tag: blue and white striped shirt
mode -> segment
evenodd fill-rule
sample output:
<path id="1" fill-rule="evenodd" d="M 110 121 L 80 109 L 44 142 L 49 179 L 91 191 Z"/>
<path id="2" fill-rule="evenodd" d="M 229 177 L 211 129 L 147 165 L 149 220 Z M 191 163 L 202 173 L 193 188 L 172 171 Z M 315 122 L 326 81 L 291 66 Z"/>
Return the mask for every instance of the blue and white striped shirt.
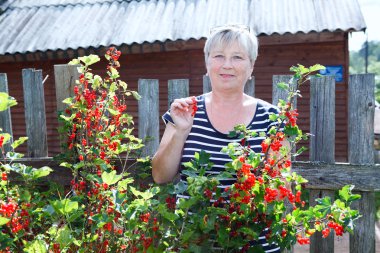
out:
<path id="1" fill-rule="evenodd" d="M 184 145 L 181 161 L 181 165 L 193 159 L 196 152 L 201 152 L 202 150 L 211 155 L 210 161 L 214 164 L 210 171 L 206 171 L 206 175 L 213 174 L 218 174 L 225 170 L 225 164 L 233 160 L 226 154 L 220 151 L 225 147 L 230 143 L 242 141 L 240 139 L 228 137 L 228 134 L 222 133 L 215 129 L 212 125 L 207 114 L 205 104 L 205 95 L 201 95 L 196 97 L 198 109 L 194 117 L 193 125 Z M 272 113 L 278 114 L 279 112 L 278 108 L 271 104 L 260 99 L 257 99 L 256 113 L 247 127 L 248 129 L 256 131 L 258 135 L 247 140 L 252 150 L 257 153 L 261 153 L 261 144 L 271 127 L 277 123 L 270 120 L 269 117 Z M 269 245 L 265 239 L 265 235 L 261 235 L 258 242 L 262 245 L 265 252 L 280 252 L 280 248 L 276 245 Z M 219 180 L 222 188 L 231 186 L 236 180 L 233 178 L 228 178 Z M 166 125 L 169 122 L 174 123 L 168 110 L 162 117 Z M 181 181 L 187 184 L 186 175 L 181 174 Z M 259 132 L 264 132 L 265 136 L 260 135 Z M 181 195 L 180 197 L 186 198 L 189 196 Z M 184 169 L 182 165 L 180 170 Z"/>

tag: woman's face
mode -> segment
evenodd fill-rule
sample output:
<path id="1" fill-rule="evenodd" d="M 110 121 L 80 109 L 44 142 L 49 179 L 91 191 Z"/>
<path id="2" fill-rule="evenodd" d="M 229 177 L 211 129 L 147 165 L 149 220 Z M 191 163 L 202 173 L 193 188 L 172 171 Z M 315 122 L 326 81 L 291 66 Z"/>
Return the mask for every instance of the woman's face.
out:
<path id="1" fill-rule="evenodd" d="M 245 49 L 235 42 L 228 45 L 224 47 L 220 46 L 214 47 L 210 52 L 209 56 L 207 60 L 207 71 L 209 75 L 213 89 L 243 90 L 244 86 L 248 79 L 251 75 L 253 70 L 253 64 L 250 60 L 248 54 Z"/>

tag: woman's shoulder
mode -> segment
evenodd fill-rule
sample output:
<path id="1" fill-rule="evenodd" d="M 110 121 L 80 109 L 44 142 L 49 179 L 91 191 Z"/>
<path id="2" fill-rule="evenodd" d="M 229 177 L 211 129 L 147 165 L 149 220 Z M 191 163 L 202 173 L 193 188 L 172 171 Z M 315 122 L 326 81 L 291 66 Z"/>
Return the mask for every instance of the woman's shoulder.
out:
<path id="1" fill-rule="evenodd" d="M 278 107 L 264 100 L 256 98 L 257 102 L 257 110 L 260 111 L 270 113 L 279 113 L 279 111 L 280 111 Z"/>

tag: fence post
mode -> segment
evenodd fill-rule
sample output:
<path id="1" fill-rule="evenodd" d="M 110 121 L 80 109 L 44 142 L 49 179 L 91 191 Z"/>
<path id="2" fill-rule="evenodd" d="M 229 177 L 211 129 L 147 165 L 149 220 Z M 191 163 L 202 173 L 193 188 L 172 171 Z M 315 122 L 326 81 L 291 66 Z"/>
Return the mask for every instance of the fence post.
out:
<path id="1" fill-rule="evenodd" d="M 333 76 L 323 76 L 325 77 L 311 79 L 310 94 L 310 131 L 311 135 L 310 142 L 310 161 L 317 161 L 331 164 L 335 163 L 335 80 Z M 323 252 L 330 253 L 334 253 L 334 237 L 332 232 L 326 239 L 322 238 L 321 232 L 317 232 L 311 237 L 310 252 L 313 253 L 318 253 Z M 310 205 L 316 205 L 315 199 L 328 196 L 332 199 L 334 199 L 335 192 L 331 190 L 310 190 Z"/>
<path id="2" fill-rule="evenodd" d="M 277 84 L 281 82 L 287 83 L 291 80 L 292 76 L 293 75 L 273 75 L 272 82 L 272 104 L 277 106 L 280 99 L 284 100 L 286 101 L 288 97 L 288 92 L 285 90 L 284 90 L 277 88 Z M 297 97 L 295 97 L 294 100 L 293 105 L 295 109 L 297 106 Z M 294 83 L 290 84 L 296 86 L 296 84 Z"/>
<path id="3" fill-rule="evenodd" d="M 247 82 L 244 88 L 244 93 L 246 94 L 254 97 L 255 93 L 255 78 L 256 77 L 252 76 L 252 79 L 247 81 Z M 203 75 L 203 92 L 204 94 L 209 92 L 212 90 L 211 85 L 210 79 L 208 75 Z"/>
<path id="4" fill-rule="evenodd" d="M 374 164 L 374 158 L 373 146 L 374 140 L 374 119 L 375 101 L 374 96 L 375 80 L 373 74 L 361 74 L 359 75 L 351 75 L 349 80 L 348 93 L 348 131 L 349 135 L 348 148 L 348 159 L 351 164 Z M 354 230 L 354 234 L 350 236 L 350 253 L 375 253 L 375 199 L 374 192 L 360 192 L 362 199 L 353 203 L 353 208 L 358 209 L 362 217 L 356 223 Z"/>
<path id="5" fill-rule="evenodd" d="M 0 129 L 1 127 L 3 133 L 9 133 L 11 137 L 11 142 L 13 139 L 13 135 L 11 117 L 11 113 L 9 107 L 7 110 L 3 111 L 0 112 Z M 4 73 L 0 73 L 0 92 L 3 92 L 8 94 L 8 88 L 7 75 Z M 8 143 L 3 146 L 4 147 L 4 151 L 7 152 L 11 150 L 11 148 L 10 143 Z"/>
<path id="6" fill-rule="evenodd" d="M 203 94 L 210 92 L 212 90 L 211 86 L 211 82 L 209 76 L 207 75 L 203 75 Z"/>
<path id="7" fill-rule="evenodd" d="M 159 144 L 159 84 L 158 80 L 154 79 L 139 79 L 138 84 L 138 91 L 141 96 L 141 98 L 138 103 L 138 137 L 144 141 L 145 146 L 142 151 L 143 156 L 153 156 L 158 148 Z"/>
<path id="8" fill-rule="evenodd" d="M 244 93 L 250 96 L 254 97 L 255 95 L 255 77 L 253 76 L 252 75 L 251 80 L 248 80 L 244 88 Z"/>
<path id="9" fill-rule="evenodd" d="M 67 98 L 70 97 L 74 96 L 74 92 L 73 92 L 76 80 L 79 80 L 79 73 L 77 69 L 79 67 L 75 65 L 62 64 L 58 64 L 60 65 L 54 65 L 55 84 L 56 92 L 57 112 L 60 113 L 64 110 L 66 106 L 62 101 Z"/>
<path id="10" fill-rule="evenodd" d="M 173 80 L 169 80 L 168 83 L 168 107 L 169 109 L 171 104 L 175 99 L 180 98 L 188 97 L 189 95 L 189 80 L 187 79 L 175 79 Z"/>
<path id="11" fill-rule="evenodd" d="M 79 73 L 77 69 L 79 67 L 75 65 L 62 64 L 54 65 L 55 86 L 56 90 L 56 94 L 57 114 L 59 118 L 65 109 L 67 105 L 62 102 L 66 98 L 74 96 L 74 87 L 76 83 L 76 80 L 79 80 Z M 64 134 L 60 134 L 60 143 L 61 151 L 64 152 L 62 144 L 66 143 L 67 138 Z M 59 127 L 63 125 L 59 124 Z"/>
<path id="12" fill-rule="evenodd" d="M 47 136 L 46 119 L 45 106 L 44 89 L 42 80 L 42 70 L 28 69 L 23 69 L 22 72 L 23 83 L 24 101 L 25 114 L 26 126 L 26 131 L 28 139 L 27 144 L 27 153 L 29 157 L 48 157 Z"/>
<path id="13" fill-rule="evenodd" d="M 280 99 L 285 100 L 286 100 L 288 96 L 288 92 L 280 89 L 277 86 L 278 83 L 283 82 L 288 83 L 292 77 L 291 75 L 273 75 L 272 80 L 272 104 L 277 106 Z M 291 212 L 293 208 L 293 206 L 288 202 L 286 206 L 287 210 L 287 214 Z M 282 253 L 293 253 L 294 250 L 293 247 L 289 250 L 285 249 Z M 295 99 L 294 106 L 295 108 L 296 106 L 296 101 Z"/>

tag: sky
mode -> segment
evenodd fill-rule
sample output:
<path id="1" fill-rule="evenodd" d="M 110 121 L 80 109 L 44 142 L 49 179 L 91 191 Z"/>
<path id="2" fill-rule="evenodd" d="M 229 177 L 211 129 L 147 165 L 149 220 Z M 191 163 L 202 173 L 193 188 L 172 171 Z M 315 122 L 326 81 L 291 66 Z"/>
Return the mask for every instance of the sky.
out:
<path id="1" fill-rule="evenodd" d="M 367 36 L 369 41 L 373 40 L 380 41 L 380 26 L 378 25 L 379 21 L 380 9 L 380 0 L 358 0 L 367 26 L 366 32 L 352 32 L 349 36 L 349 50 L 353 50 L 356 51 L 360 49 L 362 45 L 365 41 Z"/>

